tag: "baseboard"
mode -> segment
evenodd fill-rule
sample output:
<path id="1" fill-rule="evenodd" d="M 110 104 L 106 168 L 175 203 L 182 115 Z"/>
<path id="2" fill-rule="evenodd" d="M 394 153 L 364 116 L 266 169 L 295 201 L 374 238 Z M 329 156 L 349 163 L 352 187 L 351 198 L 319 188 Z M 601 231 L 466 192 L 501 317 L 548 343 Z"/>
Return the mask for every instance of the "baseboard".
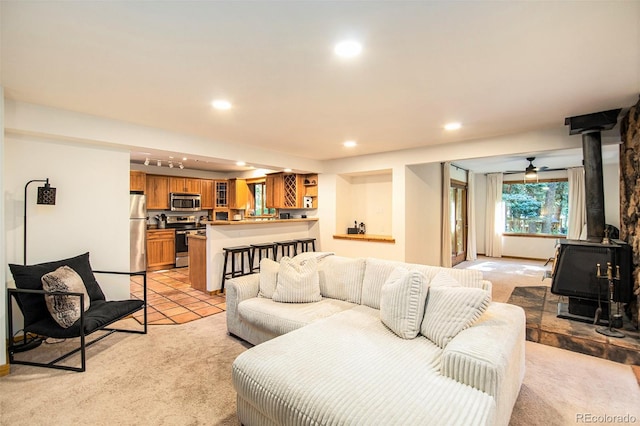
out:
<path id="1" fill-rule="evenodd" d="M 5 365 L 0 365 L 0 377 L 8 375 L 10 372 L 10 365 L 8 364 L 3 364 Z"/>

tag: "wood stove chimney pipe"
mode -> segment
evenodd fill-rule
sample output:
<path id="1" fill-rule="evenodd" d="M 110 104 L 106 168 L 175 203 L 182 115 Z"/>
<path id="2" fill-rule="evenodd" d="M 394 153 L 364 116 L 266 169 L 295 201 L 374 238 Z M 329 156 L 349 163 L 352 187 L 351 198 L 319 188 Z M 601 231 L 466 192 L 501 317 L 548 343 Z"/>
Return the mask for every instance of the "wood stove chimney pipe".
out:
<path id="1" fill-rule="evenodd" d="M 605 219 L 604 208 L 604 193 L 601 140 L 601 131 L 612 129 L 617 123 L 621 109 L 617 109 L 585 115 L 565 118 L 565 125 L 570 125 L 570 135 L 582 134 L 583 162 L 585 174 L 585 188 L 587 232 L 587 240 L 594 242 L 601 242 L 604 236 Z"/>

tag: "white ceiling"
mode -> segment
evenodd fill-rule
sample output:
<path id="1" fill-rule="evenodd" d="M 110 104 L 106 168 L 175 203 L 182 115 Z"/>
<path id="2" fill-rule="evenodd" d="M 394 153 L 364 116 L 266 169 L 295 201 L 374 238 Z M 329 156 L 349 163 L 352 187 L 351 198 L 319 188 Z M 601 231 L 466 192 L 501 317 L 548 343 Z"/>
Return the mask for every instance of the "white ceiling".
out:
<path id="1" fill-rule="evenodd" d="M 296 156 L 320 160 L 447 143 L 564 125 L 564 117 L 634 105 L 640 92 L 640 2 L 357 1 L 132 1 L 110 2 L 84 1 L 4 1 L 0 2 L 1 24 L 1 81 L 7 98 L 81 112 L 250 147 L 266 148 Z M 349 60 L 340 59 L 332 53 L 334 43 L 350 36 L 364 43 L 362 56 Z M 235 107 L 227 112 L 214 111 L 209 103 L 216 98 L 228 98 Z M 463 129 L 446 133 L 441 127 L 449 121 L 462 121 Z M 340 145 L 345 139 L 357 139 L 359 146 L 349 151 Z"/>

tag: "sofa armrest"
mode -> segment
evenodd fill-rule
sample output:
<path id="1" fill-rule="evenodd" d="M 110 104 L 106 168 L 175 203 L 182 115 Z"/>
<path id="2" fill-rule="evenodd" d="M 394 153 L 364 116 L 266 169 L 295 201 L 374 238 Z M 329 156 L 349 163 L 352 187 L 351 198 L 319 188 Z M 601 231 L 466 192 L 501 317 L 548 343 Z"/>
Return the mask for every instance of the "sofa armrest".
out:
<path id="1" fill-rule="evenodd" d="M 494 302 L 473 326 L 459 333 L 443 350 L 441 361 L 441 374 L 491 395 L 496 399 L 497 411 L 497 424 L 508 424 L 512 409 L 519 392 L 524 377 L 525 361 L 525 315 L 522 308 L 512 305 Z"/>
<path id="2" fill-rule="evenodd" d="M 241 326 L 241 322 L 238 311 L 238 305 L 245 300 L 257 297 L 259 290 L 259 274 L 252 274 L 225 280 L 226 309 L 227 313 L 227 328 L 230 333 L 242 337 Z"/>

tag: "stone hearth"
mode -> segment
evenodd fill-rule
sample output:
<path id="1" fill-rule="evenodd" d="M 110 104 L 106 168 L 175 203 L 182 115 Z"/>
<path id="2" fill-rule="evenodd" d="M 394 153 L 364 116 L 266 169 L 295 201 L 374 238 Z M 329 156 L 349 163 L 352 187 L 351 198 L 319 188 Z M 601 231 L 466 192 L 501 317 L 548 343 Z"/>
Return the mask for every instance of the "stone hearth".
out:
<path id="1" fill-rule="evenodd" d="M 640 333 L 633 328 L 626 317 L 621 331 L 625 334 L 625 338 L 614 338 L 605 336 L 594 331 L 600 326 L 557 317 L 559 301 L 567 302 L 566 297 L 551 294 L 549 287 L 543 286 L 535 287 L 516 287 L 511 296 L 508 303 L 520 306 L 526 311 L 526 338 L 530 341 L 602 358 L 621 363 L 633 365 L 640 365 Z"/>

